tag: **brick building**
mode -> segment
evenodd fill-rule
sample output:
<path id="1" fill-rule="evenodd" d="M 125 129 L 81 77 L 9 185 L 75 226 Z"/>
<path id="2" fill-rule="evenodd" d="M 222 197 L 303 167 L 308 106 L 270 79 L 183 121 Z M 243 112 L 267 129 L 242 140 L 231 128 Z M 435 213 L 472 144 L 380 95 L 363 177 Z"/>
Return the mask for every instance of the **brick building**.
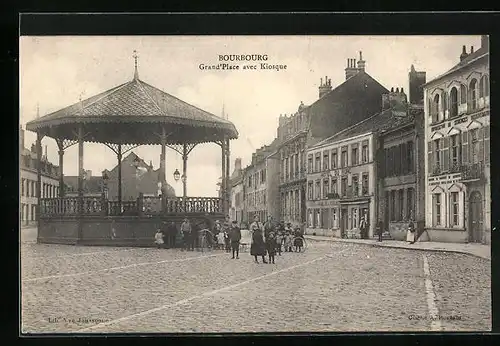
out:
<path id="1" fill-rule="evenodd" d="M 491 243 L 491 205 L 490 140 L 489 44 L 487 36 L 482 36 L 480 48 L 475 51 L 472 46 L 469 53 L 463 45 L 458 64 L 443 74 L 424 85 L 424 94 L 426 122 L 425 131 L 426 171 L 425 175 L 426 195 L 426 212 L 425 225 L 430 241 L 472 242 Z"/>
<path id="2" fill-rule="evenodd" d="M 132 152 L 122 160 L 121 168 L 122 172 L 122 201 L 135 200 L 141 192 L 146 196 L 159 196 L 160 169 L 154 170 L 152 164 L 148 164 L 134 153 Z M 92 171 L 86 171 L 83 187 L 85 196 L 97 196 L 104 192 L 104 181 L 101 176 L 92 176 Z M 108 178 L 106 186 L 107 190 L 108 199 L 113 200 L 118 200 L 118 164 L 113 169 L 102 171 L 107 173 Z M 65 191 L 67 196 L 77 196 L 78 176 L 64 176 L 64 180 L 66 187 Z M 175 192 L 173 188 L 167 184 L 166 193 L 168 197 L 175 197 Z M 138 166 L 136 169 L 134 161 L 138 161 Z"/>
<path id="3" fill-rule="evenodd" d="M 20 171 L 20 217 L 21 225 L 35 224 L 37 219 L 36 210 L 38 202 L 37 194 L 37 156 L 36 147 L 33 143 L 30 150 L 25 148 L 24 131 L 21 126 L 20 131 L 20 155 L 19 159 Z M 47 154 L 47 148 L 46 146 L 45 153 L 42 157 L 41 170 L 42 174 L 41 181 L 41 194 L 42 198 L 53 198 L 59 196 L 59 187 L 60 171 L 59 167 L 48 161 Z"/>
<path id="4" fill-rule="evenodd" d="M 284 221 L 295 223 L 306 223 L 306 177 L 307 163 L 305 157 L 305 149 L 363 120 L 380 111 L 382 100 L 382 94 L 389 92 L 385 88 L 365 71 L 366 62 L 363 60 L 360 51 L 360 60 L 356 63 L 355 59 L 348 59 L 345 71 L 345 81 L 333 89 L 330 78 L 321 79 L 319 90 L 319 99 L 309 106 L 301 104 L 297 112 L 289 117 L 280 117 L 278 134 L 281 144 L 278 151 L 281 162 L 281 175 L 280 192 L 283 203 L 281 217 Z"/>

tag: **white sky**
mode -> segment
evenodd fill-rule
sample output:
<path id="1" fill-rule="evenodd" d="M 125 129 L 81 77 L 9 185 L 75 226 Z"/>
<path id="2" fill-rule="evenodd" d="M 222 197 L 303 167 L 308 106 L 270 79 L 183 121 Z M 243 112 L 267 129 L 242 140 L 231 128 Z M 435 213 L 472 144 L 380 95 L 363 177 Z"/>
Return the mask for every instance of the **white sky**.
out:
<path id="1" fill-rule="evenodd" d="M 235 157 L 241 157 L 245 167 L 250 161 L 253 151 L 263 145 L 268 144 L 275 138 L 279 115 L 294 113 L 302 100 L 307 105 L 317 100 L 320 78 L 330 77 L 334 88 L 345 80 L 346 58 L 359 58 L 359 50 L 363 52 L 367 72 L 387 88 L 403 87 L 408 94 L 408 73 L 412 63 L 418 71 L 427 71 L 427 82 L 458 63 L 463 44 L 479 50 L 481 36 L 238 36 L 111 36 L 79 37 L 60 36 L 56 37 L 20 37 L 20 122 L 23 126 L 35 118 L 38 102 L 41 116 L 78 102 L 80 93 L 84 99 L 132 79 L 134 70 L 133 49 L 138 51 L 139 76 L 141 80 L 198 107 L 217 115 L 221 115 L 222 105 L 239 132 L 241 138 L 231 142 L 231 173 Z M 188 160 L 188 196 L 216 196 L 216 183 L 220 173 L 221 150 L 216 144 L 205 144 L 194 149 Z M 201 71 L 198 64 L 218 64 L 218 54 L 268 54 L 270 64 L 287 64 L 287 71 L 266 70 L 246 71 Z M 84 156 L 84 167 L 100 177 L 101 170 L 114 168 L 117 158 L 112 151 L 102 144 L 85 143 Z M 177 168 L 182 169 L 182 160 L 175 151 L 167 149 L 167 179 L 178 195 L 182 194 L 182 184 L 173 182 L 172 173 Z M 160 146 L 142 146 L 132 150 L 148 162 L 152 160 L 155 169 L 159 166 Z M 64 174 L 77 175 L 77 145 L 66 150 L 64 158 Z M 42 142 L 43 149 L 47 144 L 49 160 L 58 164 L 57 146 L 54 139 L 46 138 Z M 26 132 L 25 145 L 29 148 L 36 138 L 34 133 Z"/>

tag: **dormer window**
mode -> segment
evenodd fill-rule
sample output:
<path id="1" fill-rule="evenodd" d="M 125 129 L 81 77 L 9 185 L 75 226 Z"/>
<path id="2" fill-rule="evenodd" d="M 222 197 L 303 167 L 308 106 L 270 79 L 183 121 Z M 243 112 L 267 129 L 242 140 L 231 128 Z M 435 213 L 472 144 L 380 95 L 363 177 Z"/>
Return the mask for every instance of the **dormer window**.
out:
<path id="1" fill-rule="evenodd" d="M 439 106 L 440 98 L 438 94 L 436 94 L 433 101 L 432 120 L 433 123 L 438 122 L 439 118 L 438 119 L 439 113 Z"/>
<path id="2" fill-rule="evenodd" d="M 473 110 L 477 109 L 477 81 L 478 80 L 474 79 L 470 82 L 469 88 L 469 92 L 470 96 L 469 99 L 470 101 L 469 106 L 469 110 Z"/>
<path id="3" fill-rule="evenodd" d="M 449 115 L 450 117 L 454 117 L 458 115 L 458 92 L 456 88 L 454 87 L 453 87 L 450 92 L 450 104 Z"/>

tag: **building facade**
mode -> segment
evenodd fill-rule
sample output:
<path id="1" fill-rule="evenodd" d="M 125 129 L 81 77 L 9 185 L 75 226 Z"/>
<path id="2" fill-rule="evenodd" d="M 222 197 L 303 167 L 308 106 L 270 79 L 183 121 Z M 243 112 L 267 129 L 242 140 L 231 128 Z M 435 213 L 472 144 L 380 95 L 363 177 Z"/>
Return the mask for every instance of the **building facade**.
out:
<path id="1" fill-rule="evenodd" d="M 243 177 L 244 187 L 244 208 L 246 212 L 243 222 L 248 224 L 253 221 L 254 215 L 258 215 L 261 221 L 266 220 L 268 216 L 272 216 L 276 221 L 279 217 L 280 207 L 279 182 L 279 161 L 276 149 L 277 143 L 276 139 L 271 145 L 260 148 L 252 155 L 252 161 L 250 165 L 245 168 Z"/>
<path id="2" fill-rule="evenodd" d="M 230 178 L 230 210 L 229 215 L 231 220 L 235 220 L 239 223 L 241 223 L 246 215 L 244 195 L 244 171 L 241 164 L 241 158 L 236 158 L 234 166 L 234 170 Z"/>
<path id="3" fill-rule="evenodd" d="M 35 224 L 37 219 L 37 211 L 38 199 L 36 195 L 37 191 L 37 156 L 36 147 L 33 143 L 30 150 L 25 148 L 24 137 L 24 129 L 20 128 L 20 219 L 21 225 L 28 225 Z M 42 173 L 41 180 L 41 194 L 42 198 L 54 198 L 59 196 L 59 187 L 60 171 L 59 167 L 48 161 L 46 147 L 45 152 L 42 156 L 41 169 Z"/>
<path id="4" fill-rule="evenodd" d="M 331 136 L 379 112 L 381 108 L 382 95 L 388 91 L 365 71 L 366 62 L 362 59 L 361 51 L 359 61 L 348 59 L 345 71 L 345 81 L 332 89 L 331 80 L 327 76 L 319 81 L 318 100 L 306 107 L 302 102 L 297 112 L 290 117 L 280 117 L 278 136 L 281 140 L 279 151 L 281 163 L 281 175 L 280 192 L 282 203 L 281 219 L 292 224 L 305 224 L 307 220 L 306 195 L 307 186 L 306 182 L 307 162 L 305 155 L 306 149 Z"/>
<path id="5" fill-rule="evenodd" d="M 425 175 L 426 193 L 426 212 L 425 225 L 430 241 L 474 242 L 490 244 L 491 238 L 491 187 L 490 164 L 490 118 L 489 65 L 489 45 L 487 36 L 482 36 L 480 49 L 474 52 L 472 46 L 469 54 L 463 45 L 459 63 L 447 72 L 424 85 L 426 123 L 425 128 L 426 171 Z"/>
<path id="6" fill-rule="evenodd" d="M 390 120 L 391 114 L 390 110 L 375 115 L 358 123 L 311 147 L 307 151 L 307 224 L 306 233 L 311 234 L 341 237 L 360 237 L 360 223 L 362 216 L 368 223 L 369 228 L 368 237 L 373 236 L 378 215 L 377 186 L 377 167 L 375 163 L 378 144 L 378 127 Z"/>

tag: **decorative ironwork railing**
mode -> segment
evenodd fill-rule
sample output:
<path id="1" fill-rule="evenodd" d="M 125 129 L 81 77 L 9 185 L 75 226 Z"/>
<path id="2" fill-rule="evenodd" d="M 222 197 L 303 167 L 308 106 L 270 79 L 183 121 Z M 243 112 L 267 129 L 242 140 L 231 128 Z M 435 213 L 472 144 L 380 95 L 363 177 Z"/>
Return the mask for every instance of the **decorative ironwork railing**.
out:
<path id="1" fill-rule="evenodd" d="M 95 197 L 82 197 L 81 211 L 79 208 L 80 204 L 79 197 L 64 197 L 62 198 L 42 198 L 40 201 L 40 215 L 48 217 L 62 215 L 100 215 L 104 216 L 137 215 L 173 214 L 194 213 L 223 213 L 223 203 L 222 198 L 208 197 L 187 197 L 167 198 L 162 208 L 162 201 L 160 197 L 144 197 L 140 199 L 129 201 L 110 201 L 103 198 Z"/>
<path id="2" fill-rule="evenodd" d="M 484 176 L 484 167 L 481 161 L 478 163 L 470 164 L 466 165 L 462 165 L 461 169 L 462 177 L 462 181 L 478 180 L 483 178 Z"/>

